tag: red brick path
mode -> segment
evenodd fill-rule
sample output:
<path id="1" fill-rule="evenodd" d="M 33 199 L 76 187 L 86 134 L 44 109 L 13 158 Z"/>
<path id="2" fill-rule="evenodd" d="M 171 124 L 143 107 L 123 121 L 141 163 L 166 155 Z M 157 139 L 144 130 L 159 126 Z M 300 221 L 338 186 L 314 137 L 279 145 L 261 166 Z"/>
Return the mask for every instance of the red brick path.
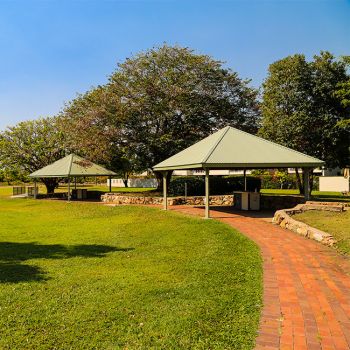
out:
<path id="1" fill-rule="evenodd" d="M 232 213 L 212 210 L 211 216 L 232 226 L 257 243 L 261 250 L 263 258 L 264 280 L 264 304 L 255 350 L 282 349 L 301 350 L 305 349 L 340 350 L 350 349 L 350 260 L 339 255 L 332 249 L 283 229 L 259 218 L 241 215 L 241 213 Z M 203 215 L 204 209 L 198 208 L 181 206 L 170 209 L 193 215 Z"/>

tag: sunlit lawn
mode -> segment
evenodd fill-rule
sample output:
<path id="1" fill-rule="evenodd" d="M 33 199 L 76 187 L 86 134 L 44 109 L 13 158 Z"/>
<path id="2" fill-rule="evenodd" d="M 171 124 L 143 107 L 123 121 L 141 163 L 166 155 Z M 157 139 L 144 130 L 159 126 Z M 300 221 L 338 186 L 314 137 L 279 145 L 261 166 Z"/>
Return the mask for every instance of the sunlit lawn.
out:
<path id="1" fill-rule="evenodd" d="M 4 199 L 10 192 L 8 188 L 0 188 L 0 329 L 0 349 L 252 349 L 256 335 L 261 303 L 262 283 L 262 270 L 260 254 L 256 245 L 234 230 L 219 222 L 187 217 L 157 209 L 134 207 L 108 207 L 94 203 L 68 203 L 61 201 L 18 199 Z"/>
<path id="2" fill-rule="evenodd" d="M 312 226 L 329 233 L 335 237 L 338 242 L 336 247 L 342 252 L 350 255 L 350 210 L 342 213 L 323 211 L 307 211 L 307 212 L 293 216 L 297 220 L 302 221 Z"/>
<path id="3" fill-rule="evenodd" d="M 340 192 L 338 192 L 312 191 L 312 198 L 310 198 L 314 200 L 331 201 L 349 201 L 350 203 L 350 196 L 348 195 L 344 195 Z M 261 193 L 268 195 L 299 195 L 299 191 L 298 190 L 290 189 L 261 189 Z"/>

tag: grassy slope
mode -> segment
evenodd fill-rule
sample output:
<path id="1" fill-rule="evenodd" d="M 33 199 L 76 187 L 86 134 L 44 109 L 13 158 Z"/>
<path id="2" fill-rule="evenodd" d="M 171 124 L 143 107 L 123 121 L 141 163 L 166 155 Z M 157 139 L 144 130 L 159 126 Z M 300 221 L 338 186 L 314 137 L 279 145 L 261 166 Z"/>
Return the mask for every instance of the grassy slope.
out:
<path id="1" fill-rule="evenodd" d="M 304 213 L 293 216 L 297 220 L 302 221 L 312 226 L 324 231 L 332 234 L 338 241 L 337 248 L 342 252 L 350 255 L 350 210 L 342 213 L 327 212 L 315 211 L 309 211 Z"/>
<path id="2" fill-rule="evenodd" d="M 262 270 L 259 250 L 253 243 L 227 226 L 218 222 L 186 217 L 176 214 L 148 208 L 132 207 L 105 207 L 101 205 L 85 203 L 68 203 L 57 201 L 12 200 L 0 199 L 0 326 L 1 332 L 0 349 L 119 349 L 123 348 L 136 349 L 251 349 L 256 335 L 260 308 L 262 285 Z M 0 188 L 3 197 L 8 191 Z"/>

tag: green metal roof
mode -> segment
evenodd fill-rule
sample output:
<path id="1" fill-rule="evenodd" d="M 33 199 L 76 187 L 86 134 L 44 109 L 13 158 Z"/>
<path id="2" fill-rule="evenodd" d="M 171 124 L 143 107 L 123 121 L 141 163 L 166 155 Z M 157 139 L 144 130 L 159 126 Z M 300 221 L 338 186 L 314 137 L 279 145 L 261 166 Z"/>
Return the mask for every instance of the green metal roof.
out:
<path id="1" fill-rule="evenodd" d="M 108 170 L 101 166 L 84 159 L 74 154 L 71 154 L 41 169 L 36 171 L 29 175 L 30 177 L 34 178 L 57 177 L 64 177 L 95 176 L 106 176 L 117 175 L 112 171 Z"/>
<path id="2" fill-rule="evenodd" d="M 240 169 L 249 168 L 274 168 L 297 167 L 317 167 L 321 166 L 325 163 L 318 159 L 256 136 L 228 126 L 207 137 L 184 150 L 158 164 L 153 167 L 154 171 L 205 168 L 218 169 L 225 169 L 236 168 Z"/>

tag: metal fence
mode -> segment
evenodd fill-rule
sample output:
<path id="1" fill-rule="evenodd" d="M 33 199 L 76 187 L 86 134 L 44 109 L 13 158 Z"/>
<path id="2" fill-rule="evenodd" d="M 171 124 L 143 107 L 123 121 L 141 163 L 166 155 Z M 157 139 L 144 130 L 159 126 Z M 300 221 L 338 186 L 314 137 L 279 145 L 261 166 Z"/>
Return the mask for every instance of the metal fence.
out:
<path id="1" fill-rule="evenodd" d="M 13 194 L 14 196 L 19 195 L 25 194 L 26 192 L 26 187 L 24 186 L 14 186 L 13 189 Z"/>

